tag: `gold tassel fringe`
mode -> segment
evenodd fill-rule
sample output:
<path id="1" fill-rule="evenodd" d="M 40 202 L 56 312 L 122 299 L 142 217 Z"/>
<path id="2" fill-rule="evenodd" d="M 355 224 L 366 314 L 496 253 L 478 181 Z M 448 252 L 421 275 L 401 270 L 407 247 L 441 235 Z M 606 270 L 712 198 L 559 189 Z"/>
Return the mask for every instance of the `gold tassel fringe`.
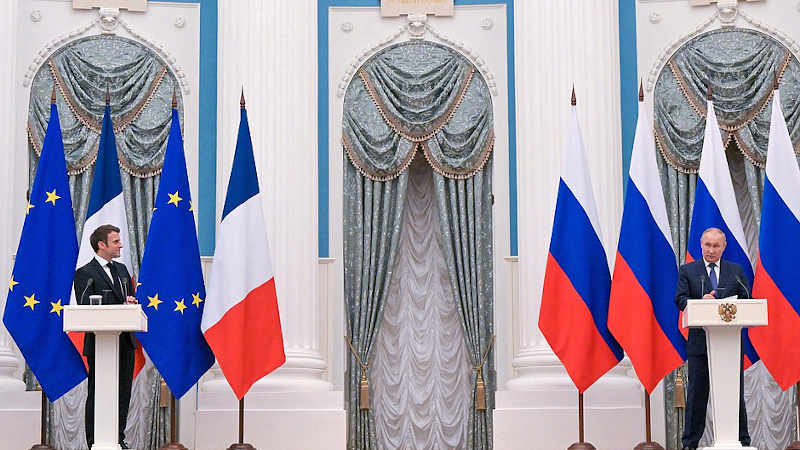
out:
<path id="1" fill-rule="evenodd" d="M 685 391 L 682 374 L 682 367 L 678 367 L 675 384 L 674 404 L 674 408 L 686 408 Z"/>
<path id="2" fill-rule="evenodd" d="M 365 410 L 370 410 L 369 385 L 368 380 L 367 380 L 365 371 L 362 371 L 362 376 L 360 384 L 360 409 Z"/>
<path id="3" fill-rule="evenodd" d="M 160 384 L 160 394 L 159 407 L 165 408 L 169 406 L 170 402 L 170 397 L 171 393 L 166 383 L 162 377 Z"/>
<path id="4" fill-rule="evenodd" d="M 485 385 L 482 375 L 482 371 L 479 369 L 477 370 L 476 393 L 476 410 L 486 410 Z"/>

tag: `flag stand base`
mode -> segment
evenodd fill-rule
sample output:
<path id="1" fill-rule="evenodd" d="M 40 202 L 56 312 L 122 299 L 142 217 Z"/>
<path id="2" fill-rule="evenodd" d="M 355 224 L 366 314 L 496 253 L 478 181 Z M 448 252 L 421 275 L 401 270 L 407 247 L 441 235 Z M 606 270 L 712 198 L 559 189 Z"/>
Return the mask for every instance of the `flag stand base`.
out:
<path id="1" fill-rule="evenodd" d="M 245 443 L 235 443 L 230 446 L 227 450 L 256 450 L 251 444 Z"/>
<path id="2" fill-rule="evenodd" d="M 188 450 L 185 446 L 180 443 L 168 443 L 161 446 L 159 450 Z"/>
<path id="3" fill-rule="evenodd" d="M 30 448 L 30 450 L 56 450 L 55 448 L 49 445 L 45 444 L 37 444 Z"/>
<path id="4" fill-rule="evenodd" d="M 596 447 L 589 443 L 585 442 L 576 442 L 569 446 L 567 450 L 596 450 Z"/>
<path id="5" fill-rule="evenodd" d="M 800 441 L 795 441 L 788 446 L 786 450 L 800 450 Z"/>
<path id="6" fill-rule="evenodd" d="M 635 448 L 634 446 L 634 450 L 664 450 L 664 448 L 659 444 L 655 442 L 640 442 Z"/>

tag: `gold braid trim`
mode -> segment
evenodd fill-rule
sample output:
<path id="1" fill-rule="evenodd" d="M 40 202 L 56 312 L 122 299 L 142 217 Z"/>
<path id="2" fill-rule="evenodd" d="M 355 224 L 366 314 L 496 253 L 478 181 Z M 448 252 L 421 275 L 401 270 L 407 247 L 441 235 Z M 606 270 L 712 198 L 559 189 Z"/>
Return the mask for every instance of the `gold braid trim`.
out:
<path id="1" fill-rule="evenodd" d="M 359 70 L 359 75 L 364 83 L 369 94 L 379 111 L 385 122 L 399 134 L 409 140 L 416 142 L 421 142 L 427 140 L 435 134 L 446 124 L 450 121 L 460 105 L 463 101 L 467 89 L 474 75 L 474 67 L 470 65 L 468 68 L 468 73 L 458 91 L 457 98 L 436 121 L 432 131 L 424 135 L 408 133 L 402 130 L 399 125 L 389 117 L 389 113 L 383 103 L 379 101 L 375 87 L 369 79 L 363 68 Z"/>
<path id="2" fill-rule="evenodd" d="M 365 164 L 356 156 L 354 151 L 351 148 L 352 144 L 347 137 L 343 133 L 341 142 L 350 161 L 362 175 L 371 180 L 376 181 L 389 181 L 398 177 L 409 167 L 413 160 L 415 155 L 419 148 L 419 143 L 413 143 L 411 149 L 406 157 L 401 163 L 397 169 L 383 175 L 371 173 L 365 168 Z"/>
<path id="3" fill-rule="evenodd" d="M 99 141 L 98 145 L 93 147 L 93 148 L 89 153 L 89 157 L 82 163 L 76 166 L 70 167 L 68 165 L 67 175 L 78 175 L 87 171 L 96 161 L 99 147 Z M 28 121 L 26 128 L 26 133 L 37 157 L 41 157 L 42 144 L 37 141 L 33 133 L 30 121 Z"/>
<path id="4" fill-rule="evenodd" d="M 695 166 L 683 166 L 670 154 L 664 149 L 662 142 L 663 137 L 661 135 L 657 125 L 653 129 L 656 146 L 665 162 L 671 167 L 680 173 L 691 174 L 696 174 L 699 170 L 699 165 Z"/>
<path id="5" fill-rule="evenodd" d="M 54 59 L 51 57 L 48 62 L 53 78 L 68 106 L 78 120 L 91 130 L 97 134 L 101 134 L 102 124 L 92 119 L 82 108 L 78 108 L 73 98 L 66 88 L 65 83 L 62 76 L 55 65 Z"/>
<path id="6" fill-rule="evenodd" d="M 144 100 L 136 108 L 120 119 L 117 124 L 114 125 L 114 131 L 118 132 L 122 131 L 126 128 L 141 115 L 143 109 L 147 107 L 154 96 L 155 92 L 162 82 L 167 72 L 167 66 L 163 65 L 156 76 L 154 81 L 148 90 Z"/>
<path id="7" fill-rule="evenodd" d="M 704 118 L 706 117 L 707 113 L 706 105 L 704 103 L 700 103 L 688 89 L 684 78 L 675 64 L 673 59 L 669 60 L 668 64 L 684 96 L 692 108 L 697 114 Z"/>
<path id="8" fill-rule="evenodd" d="M 430 166 L 441 175 L 447 178 L 460 180 L 472 178 L 478 172 L 484 168 L 488 161 L 494 144 L 495 138 L 494 131 L 492 129 L 479 159 L 480 164 L 476 167 L 458 171 L 451 171 L 441 165 L 433 156 L 427 141 L 420 143 L 423 149 L 423 153 Z"/>

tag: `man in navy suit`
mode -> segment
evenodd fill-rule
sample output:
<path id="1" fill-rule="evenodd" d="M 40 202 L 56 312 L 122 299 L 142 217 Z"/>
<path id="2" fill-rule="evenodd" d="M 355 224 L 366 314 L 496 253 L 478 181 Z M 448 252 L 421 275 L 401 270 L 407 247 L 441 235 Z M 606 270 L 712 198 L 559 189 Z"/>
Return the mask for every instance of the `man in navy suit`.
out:
<path id="1" fill-rule="evenodd" d="M 74 277 L 74 286 L 76 298 L 79 304 L 89 304 L 89 295 L 101 295 L 103 304 L 138 304 L 130 289 L 130 275 L 125 265 L 112 260 L 119 257 L 123 246 L 118 227 L 111 225 L 101 225 L 90 235 L 90 243 L 96 255 L 89 263 L 76 270 Z M 119 338 L 119 444 L 125 449 L 131 448 L 124 442 L 124 432 L 126 425 L 133 377 L 135 340 L 131 332 L 122 332 Z M 89 367 L 88 382 L 88 393 L 85 410 L 85 426 L 87 442 L 90 449 L 94 442 L 95 344 L 95 337 L 93 333 L 86 333 L 84 343 L 83 355 L 87 357 Z"/>
<path id="2" fill-rule="evenodd" d="M 725 233 L 715 227 L 705 230 L 701 237 L 702 259 L 685 264 L 680 267 L 675 302 L 680 309 L 684 310 L 689 299 L 711 299 L 735 296 L 739 298 L 750 298 L 748 283 L 741 265 L 720 259 L 726 247 Z M 706 339 L 705 331 L 698 328 L 690 328 L 687 347 L 688 367 L 687 401 L 684 432 L 682 438 L 683 450 L 695 450 L 704 432 L 709 394 L 709 378 Z M 739 441 L 745 446 L 750 446 L 750 438 L 747 427 L 747 418 L 743 393 L 743 377 L 740 372 Z"/>

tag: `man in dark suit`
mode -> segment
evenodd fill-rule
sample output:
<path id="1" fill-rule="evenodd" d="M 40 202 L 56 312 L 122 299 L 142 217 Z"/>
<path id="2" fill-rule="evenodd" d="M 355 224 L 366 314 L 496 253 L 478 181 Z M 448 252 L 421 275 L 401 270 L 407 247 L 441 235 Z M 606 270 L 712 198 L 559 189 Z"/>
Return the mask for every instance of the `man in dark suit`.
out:
<path id="1" fill-rule="evenodd" d="M 726 246 L 725 233 L 715 227 L 705 230 L 701 237 L 702 259 L 685 264 L 680 267 L 675 300 L 678 307 L 684 311 L 689 299 L 712 299 L 733 296 L 740 298 L 750 298 L 748 283 L 741 265 L 720 259 Z M 705 331 L 698 328 L 690 328 L 687 347 L 688 369 L 687 401 L 684 432 L 682 438 L 683 450 L 696 449 L 704 432 L 709 394 L 709 378 L 706 339 Z M 750 438 L 747 426 L 747 418 L 743 393 L 743 376 L 740 372 L 739 441 L 745 446 L 750 446 Z"/>
<path id="2" fill-rule="evenodd" d="M 89 263 L 76 270 L 74 277 L 74 286 L 76 298 L 79 304 L 89 304 L 89 295 L 101 295 L 103 304 L 138 304 L 130 289 L 130 275 L 125 265 L 112 260 L 120 256 L 120 251 L 123 247 L 119 233 L 120 229 L 112 225 L 101 225 L 90 235 L 90 243 L 96 255 Z M 126 425 L 131 392 L 134 363 L 135 340 L 131 332 L 120 333 L 119 342 L 119 444 L 125 449 L 130 448 L 124 441 L 124 432 Z M 84 343 L 83 355 L 87 357 L 89 367 L 88 382 L 88 393 L 85 411 L 85 426 L 87 441 L 90 449 L 94 442 L 95 352 L 95 337 L 93 333 L 86 333 Z"/>

